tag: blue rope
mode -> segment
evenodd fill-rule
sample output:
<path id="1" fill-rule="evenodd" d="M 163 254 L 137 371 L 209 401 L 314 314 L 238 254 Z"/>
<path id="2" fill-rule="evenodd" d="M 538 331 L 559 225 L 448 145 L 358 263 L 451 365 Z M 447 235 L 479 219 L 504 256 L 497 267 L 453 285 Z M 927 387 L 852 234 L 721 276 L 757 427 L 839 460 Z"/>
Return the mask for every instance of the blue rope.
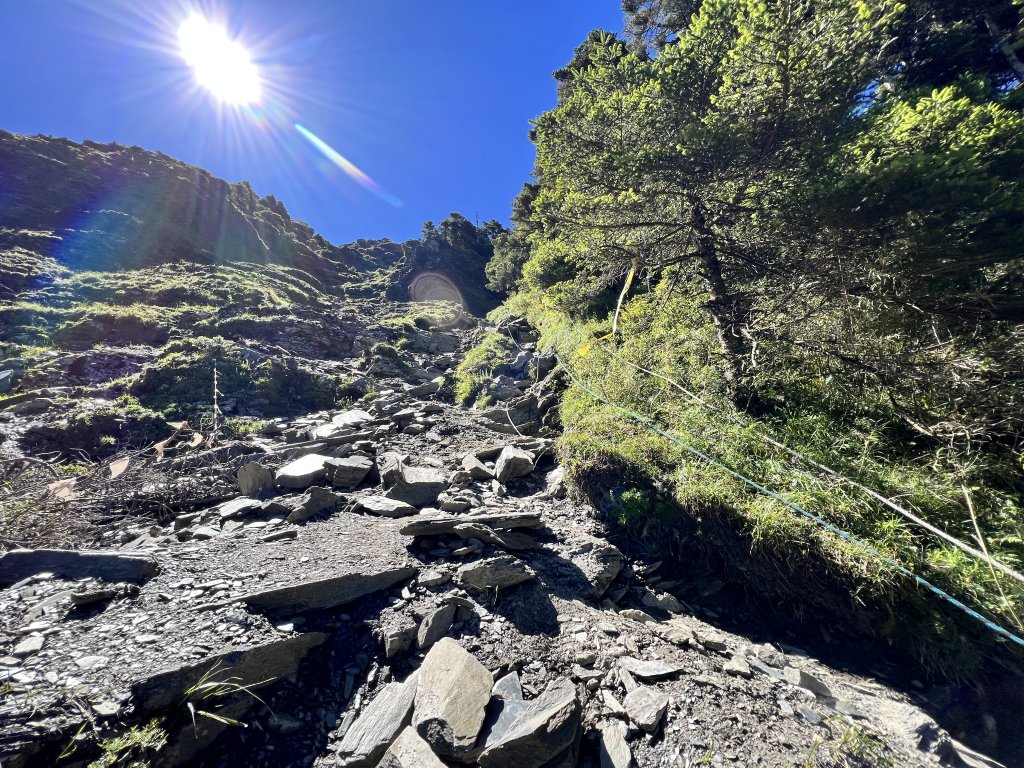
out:
<path id="1" fill-rule="evenodd" d="M 817 515 L 786 499 L 759 483 L 737 472 L 696 448 L 671 435 L 644 416 L 623 406 L 613 403 L 587 386 L 579 380 L 556 352 L 555 356 L 572 381 L 593 398 L 612 407 L 706 462 L 724 471 L 728 474 L 794 511 L 845 541 L 858 546 L 884 563 L 949 603 L 997 634 L 1024 648 L 1024 639 L 1007 630 L 879 551 L 872 546 Z"/>

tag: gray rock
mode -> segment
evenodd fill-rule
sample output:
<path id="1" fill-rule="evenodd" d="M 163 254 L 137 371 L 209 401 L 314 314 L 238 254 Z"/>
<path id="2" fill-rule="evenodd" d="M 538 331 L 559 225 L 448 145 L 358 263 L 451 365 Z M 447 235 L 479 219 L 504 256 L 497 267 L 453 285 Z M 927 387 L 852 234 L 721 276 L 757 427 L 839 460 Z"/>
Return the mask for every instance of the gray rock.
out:
<path id="1" fill-rule="evenodd" d="M 14 648 L 12 654 L 17 657 L 26 657 L 34 654 L 42 649 L 45 639 L 43 635 L 32 635 L 19 642 Z"/>
<path id="2" fill-rule="evenodd" d="M 644 680 L 651 681 L 669 678 L 677 675 L 685 669 L 682 665 L 670 664 L 662 660 L 648 661 L 641 660 L 626 656 L 619 658 L 619 666 L 626 670 L 635 677 Z"/>
<path id="3" fill-rule="evenodd" d="M 517 672 L 513 671 L 498 680 L 495 684 L 492 690 L 492 696 L 509 701 L 523 701 L 523 693 L 519 676 Z"/>
<path id="4" fill-rule="evenodd" d="M 372 460 L 366 457 L 357 456 L 344 458 L 330 459 L 326 464 L 328 473 L 335 488 L 354 488 L 362 482 L 373 468 L 374 464 Z"/>
<path id="5" fill-rule="evenodd" d="M 0 556 L 0 586 L 9 586 L 30 576 L 46 572 L 68 579 L 80 579 L 92 577 L 105 581 L 116 582 L 122 581 L 140 583 L 157 574 L 159 569 L 155 558 L 102 551 L 40 550 L 17 549 Z"/>
<path id="6" fill-rule="evenodd" d="M 827 685 L 808 673 L 793 667 L 786 666 L 783 670 L 783 679 L 791 685 L 797 686 L 809 691 L 818 697 L 829 699 L 834 698 L 833 694 Z"/>
<path id="7" fill-rule="evenodd" d="M 356 510 L 383 517 L 394 518 L 406 517 L 417 513 L 417 508 L 404 502 L 382 496 L 369 496 L 358 500 L 355 506 Z"/>
<path id="8" fill-rule="evenodd" d="M 263 504 L 258 500 L 243 496 L 220 504 L 215 509 L 221 520 L 234 519 L 243 517 L 260 512 Z"/>
<path id="9" fill-rule="evenodd" d="M 388 749 L 398 736 L 410 723 L 419 675 L 416 671 L 403 682 L 392 682 L 382 688 L 374 697 L 346 733 L 336 752 L 344 766 L 366 766 L 378 764 Z"/>
<path id="10" fill-rule="evenodd" d="M 146 713 L 161 711 L 180 705 L 185 692 L 214 670 L 212 679 L 232 679 L 240 685 L 257 688 L 293 674 L 309 650 L 323 643 L 328 636 L 321 633 L 308 633 L 242 650 L 232 651 L 207 658 L 199 662 L 157 673 L 131 686 L 132 699 L 138 711 Z"/>
<path id="11" fill-rule="evenodd" d="M 298 535 L 298 531 L 294 528 L 288 528 L 267 534 L 261 537 L 260 540 L 265 543 L 270 543 L 278 541 L 296 539 Z"/>
<path id="12" fill-rule="evenodd" d="M 506 446 L 499 455 L 495 464 L 494 477 L 503 484 L 511 480 L 530 474 L 534 468 L 534 455 L 513 446 Z"/>
<path id="13" fill-rule="evenodd" d="M 306 491 L 295 504 L 287 517 L 287 523 L 297 523 L 305 521 L 323 512 L 335 509 L 344 497 L 323 487 L 315 486 Z"/>
<path id="14" fill-rule="evenodd" d="M 417 732 L 432 748 L 435 753 L 443 757 L 457 757 L 473 750 L 482 725 L 493 682 L 492 674 L 452 638 L 443 638 L 433 646 L 422 663 L 415 700 L 413 724 Z"/>
<path id="15" fill-rule="evenodd" d="M 7 369 L 7 370 L 0 371 L 0 394 L 6 394 L 15 386 L 16 380 L 16 371 Z"/>
<path id="16" fill-rule="evenodd" d="M 633 764 L 631 749 L 626 741 L 627 726 L 619 720 L 604 722 L 600 727 L 600 761 L 601 768 L 630 768 Z"/>
<path id="17" fill-rule="evenodd" d="M 404 623 L 400 626 L 391 628 L 385 631 L 382 638 L 385 650 L 386 658 L 392 658 L 409 650 L 416 639 L 417 635 L 417 625 L 412 621 L 408 619 L 408 623 Z"/>
<path id="18" fill-rule="evenodd" d="M 752 671 L 749 665 L 741 655 L 734 655 L 723 667 L 723 671 L 731 675 L 746 678 L 752 677 Z"/>
<path id="19" fill-rule="evenodd" d="M 415 729 L 407 728 L 389 748 L 378 765 L 378 768 L 445 768 L 444 763 L 436 756 L 427 742 L 422 739 Z"/>
<path id="20" fill-rule="evenodd" d="M 693 630 L 681 619 L 673 619 L 667 622 L 652 624 L 650 628 L 664 639 L 682 647 L 688 647 L 695 638 Z"/>
<path id="21" fill-rule="evenodd" d="M 518 712 L 503 734 L 493 731 L 478 759 L 478 764 L 484 768 L 499 766 L 515 766 L 519 768 L 539 768 L 574 744 L 579 736 L 582 710 L 574 684 L 565 677 L 551 683 L 540 696 L 530 702 L 504 702 L 517 706 Z"/>
<path id="22" fill-rule="evenodd" d="M 502 531 L 498 531 L 480 523 L 463 523 L 454 527 L 454 533 L 465 539 L 476 539 L 509 550 L 532 550 L 538 547 L 537 541 L 525 533 Z"/>
<path id="23" fill-rule="evenodd" d="M 462 468 L 474 479 L 480 479 L 485 480 L 490 479 L 494 476 L 491 470 L 486 467 L 481 460 L 471 453 L 463 457 L 461 464 Z"/>
<path id="24" fill-rule="evenodd" d="M 351 409 L 333 417 L 331 423 L 338 426 L 357 427 L 373 420 L 373 416 L 364 410 L 358 409 Z"/>
<path id="25" fill-rule="evenodd" d="M 655 732 L 659 726 L 666 712 L 670 697 L 656 689 L 644 686 L 640 686 L 626 695 L 623 705 L 631 721 L 646 732 L 651 733 Z"/>
<path id="26" fill-rule="evenodd" d="M 421 515 L 405 524 L 400 530 L 400 534 L 412 536 L 424 536 L 445 535 L 454 533 L 457 525 L 472 523 L 479 523 L 494 529 L 539 528 L 544 527 L 540 512 L 514 512 L 496 513 L 466 515 L 434 514 Z"/>
<path id="27" fill-rule="evenodd" d="M 257 462 L 250 462 L 240 468 L 237 474 L 237 481 L 242 494 L 246 496 L 258 496 L 273 489 L 275 480 L 272 472 L 261 464 Z"/>
<path id="28" fill-rule="evenodd" d="M 414 575 L 417 569 L 410 567 L 394 567 L 367 573 L 353 573 L 255 593 L 241 598 L 242 602 L 254 610 L 282 615 L 291 615 L 313 610 L 333 608 L 371 593 L 388 588 Z"/>
<path id="29" fill-rule="evenodd" d="M 573 561 L 591 585 L 588 596 L 594 599 L 602 598 L 611 584 L 621 571 L 625 558 L 618 548 L 607 542 L 582 532 L 574 531 L 574 536 L 583 541 L 573 554 Z"/>
<path id="30" fill-rule="evenodd" d="M 326 463 L 331 458 L 314 452 L 300 457 L 286 464 L 277 471 L 275 478 L 277 486 L 289 489 L 303 490 L 325 477 L 327 472 Z"/>
<path id="31" fill-rule="evenodd" d="M 500 590 L 535 578 L 536 574 L 528 565 L 512 556 L 505 555 L 486 559 L 465 565 L 459 568 L 456 579 L 460 584 L 480 590 Z"/>
<path id="32" fill-rule="evenodd" d="M 444 473 L 439 469 L 403 466 L 398 482 L 389 489 L 385 495 L 389 498 L 398 500 L 420 507 L 429 505 L 434 503 L 439 495 L 448 487 L 448 480 Z"/>
<path id="33" fill-rule="evenodd" d="M 644 606 L 652 609 L 666 611 L 670 613 L 677 614 L 683 612 L 683 607 L 676 597 L 667 593 L 657 593 L 650 590 L 645 590 L 642 596 L 641 601 Z"/>
<path id="34" fill-rule="evenodd" d="M 457 607 L 454 603 L 448 603 L 430 612 L 421 622 L 417 634 L 417 645 L 422 651 L 430 648 L 450 631 L 455 618 Z"/>

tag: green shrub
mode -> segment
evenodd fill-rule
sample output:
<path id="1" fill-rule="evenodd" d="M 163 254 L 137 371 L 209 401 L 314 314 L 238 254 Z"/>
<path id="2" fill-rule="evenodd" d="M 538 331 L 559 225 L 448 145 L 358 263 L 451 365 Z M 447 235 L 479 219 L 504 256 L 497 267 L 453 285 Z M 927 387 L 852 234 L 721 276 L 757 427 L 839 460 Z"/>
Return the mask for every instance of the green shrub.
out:
<path id="1" fill-rule="evenodd" d="M 458 402 L 468 405 L 478 400 L 493 376 L 494 369 L 509 359 L 513 352 L 512 341 L 506 336 L 493 332 L 485 335 L 479 344 L 468 352 L 455 370 L 455 397 Z"/>

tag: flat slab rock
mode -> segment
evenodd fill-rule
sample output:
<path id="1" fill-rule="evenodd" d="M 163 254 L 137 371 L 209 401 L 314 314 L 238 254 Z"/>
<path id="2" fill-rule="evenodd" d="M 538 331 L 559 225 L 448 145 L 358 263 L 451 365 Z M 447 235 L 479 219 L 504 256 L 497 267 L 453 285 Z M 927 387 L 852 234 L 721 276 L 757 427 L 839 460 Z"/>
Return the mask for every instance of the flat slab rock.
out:
<path id="1" fill-rule="evenodd" d="M 432 647 L 421 667 L 414 707 L 413 724 L 417 732 L 439 756 L 456 758 L 473 750 L 485 716 L 485 709 L 491 695 L 493 676 L 475 657 L 450 638 L 443 638 Z"/>
<path id="2" fill-rule="evenodd" d="M 352 573 L 330 578 L 316 580 L 250 594 L 240 600 L 252 610 L 281 615 L 292 615 L 312 610 L 328 609 L 350 602 L 368 594 L 388 588 L 415 575 L 417 569 L 413 567 L 391 567 Z"/>
<path id="3" fill-rule="evenodd" d="M 645 661 L 625 656 L 619 659 L 619 665 L 635 677 L 645 680 L 652 681 L 673 677 L 683 672 L 685 668 L 681 665 L 668 663 L 662 660 Z"/>
<path id="4" fill-rule="evenodd" d="M 303 490 L 322 479 L 326 476 L 327 470 L 326 464 L 331 457 L 313 453 L 302 456 L 282 466 L 275 475 L 275 482 L 279 487 L 288 489 Z"/>
<path id="5" fill-rule="evenodd" d="M 417 508 L 402 501 L 380 496 L 369 496 L 358 500 L 355 505 L 355 510 L 387 518 L 399 518 L 417 514 Z"/>
<path id="6" fill-rule="evenodd" d="M 353 767 L 377 765 L 401 731 L 410 724 L 419 677 L 419 673 L 415 672 L 403 682 L 392 682 L 380 690 L 349 729 L 337 750 L 342 766 Z"/>
<path id="7" fill-rule="evenodd" d="M 40 549 L 36 550 L 19 549 L 10 551 L 0 557 L 0 586 L 9 586 L 36 574 L 47 573 L 70 579 L 79 579 L 92 577 L 106 581 L 141 583 L 156 575 L 160 569 L 154 558 L 113 552 Z"/>
<path id="8" fill-rule="evenodd" d="M 199 662 L 160 672 L 134 684 L 130 690 L 134 704 L 142 712 L 157 712 L 180 704 L 186 691 L 200 681 L 204 675 L 216 668 L 218 678 L 237 678 L 236 682 L 256 688 L 292 674 L 311 649 L 323 643 L 328 637 L 322 633 L 313 632 L 207 658 Z"/>
<path id="9" fill-rule="evenodd" d="M 455 529 L 458 525 L 477 523 L 496 529 L 537 528 L 544 527 L 540 512 L 509 512 L 500 513 L 461 515 L 438 514 L 420 515 L 416 519 L 408 521 L 400 530 L 401 534 L 411 536 L 447 535 L 455 533 Z"/>
<path id="10" fill-rule="evenodd" d="M 536 574 L 526 563 L 512 556 L 507 555 L 490 558 L 467 564 L 459 568 L 456 578 L 460 584 L 482 590 L 503 589 L 535 578 Z"/>

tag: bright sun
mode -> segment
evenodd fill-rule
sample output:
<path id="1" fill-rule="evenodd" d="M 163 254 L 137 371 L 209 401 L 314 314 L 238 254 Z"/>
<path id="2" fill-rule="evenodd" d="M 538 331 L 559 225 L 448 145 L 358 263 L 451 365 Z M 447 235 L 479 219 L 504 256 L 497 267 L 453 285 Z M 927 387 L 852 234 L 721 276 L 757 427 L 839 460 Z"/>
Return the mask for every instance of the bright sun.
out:
<path id="1" fill-rule="evenodd" d="M 178 36 L 184 58 L 194 71 L 197 82 L 222 102 L 241 105 L 254 103 L 260 101 L 261 89 L 259 74 L 246 49 L 238 42 L 229 38 L 225 29 L 198 15 L 193 15 L 183 22 L 178 30 Z"/>

